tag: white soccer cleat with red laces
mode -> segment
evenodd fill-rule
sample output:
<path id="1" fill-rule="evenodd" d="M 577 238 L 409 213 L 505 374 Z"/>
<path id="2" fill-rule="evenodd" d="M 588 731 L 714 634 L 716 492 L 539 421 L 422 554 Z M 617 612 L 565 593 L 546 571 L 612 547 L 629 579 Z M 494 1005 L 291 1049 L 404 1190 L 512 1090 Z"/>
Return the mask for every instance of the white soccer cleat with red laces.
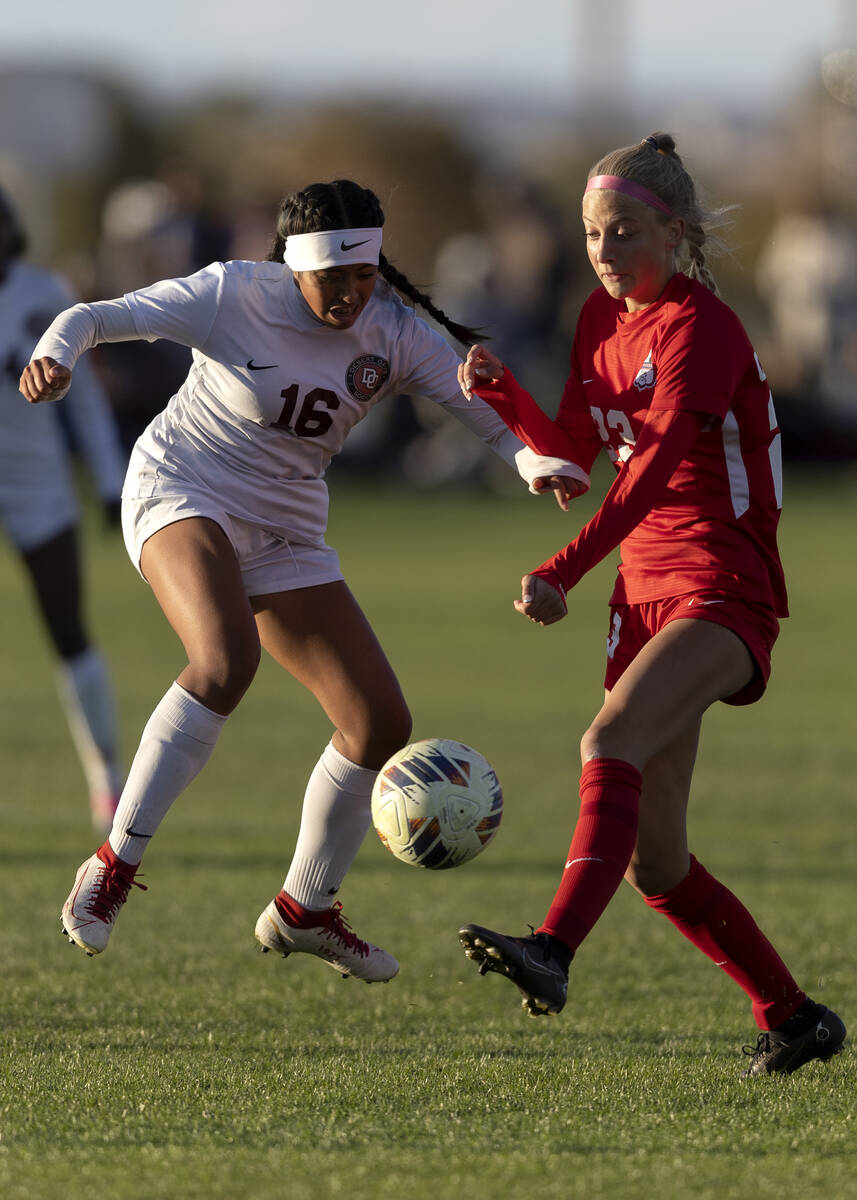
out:
<path id="1" fill-rule="evenodd" d="M 304 928 L 288 925 L 273 899 L 257 920 L 255 935 L 263 951 L 276 951 L 286 957 L 293 952 L 315 954 L 345 977 L 352 976 L 368 982 L 386 982 L 395 976 L 400 968 L 397 960 L 383 950 L 358 938 L 348 926 L 341 912 L 342 906 L 338 901 L 324 915 L 324 923 Z"/>
<path id="2" fill-rule="evenodd" d="M 146 890 L 145 886 L 134 879 L 136 867 L 123 862 L 114 855 L 106 842 L 96 853 L 82 864 L 77 873 L 74 886 L 63 907 L 61 916 L 62 928 L 70 942 L 82 948 L 91 956 L 102 952 L 106 947 L 119 911 L 126 900 L 132 885 Z"/>

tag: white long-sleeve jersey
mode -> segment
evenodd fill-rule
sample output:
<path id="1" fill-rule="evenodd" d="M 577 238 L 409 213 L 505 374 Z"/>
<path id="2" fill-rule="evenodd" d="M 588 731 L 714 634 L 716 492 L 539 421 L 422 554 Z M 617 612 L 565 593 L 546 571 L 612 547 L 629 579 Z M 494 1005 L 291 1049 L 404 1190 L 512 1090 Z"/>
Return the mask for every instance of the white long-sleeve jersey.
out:
<path id="1" fill-rule="evenodd" d="M 41 489 L 54 485 L 58 475 L 67 476 L 67 450 L 58 409 L 48 405 L 30 405 L 18 391 L 18 380 L 31 355 L 38 335 L 58 312 L 74 302 L 67 285 L 58 275 L 22 261 L 13 261 L 0 285 L 0 502 L 5 510 L 31 504 Z M 118 500 L 128 457 L 123 454 L 105 390 L 88 361 L 83 363 L 63 404 L 68 423 L 95 482 L 99 495 L 105 500 Z"/>
<path id="2" fill-rule="evenodd" d="M 583 479 L 579 468 L 565 460 L 541 457 L 522 445 L 484 401 L 464 399 L 456 378 L 460 360 L 448 344 L 380 279 L 367 306 L 351 329 L 335 330 L 317 319 L 304 300 L 289 270 L 278 263 L 233 261 L 211 265 L 189 277 L 163 281 L 115 300 L 77 306 L 61 314 L 42 337 L 32 357 L 50 356 L 71 369 L 86 350 L 102 342 L 166 338 L 193 349 L 191 369 L 185 382 L 139 439 L 133 453 L 123 491 L 124 498 L 182 495 L 188 490 L 216 492 L 224 508 L 238 517 L 281 532 L 291 540 L 323 545 L 328 503 L 324 472 L 352 429 L 378 401 L 395 394 L 421 395 L 441 404 L 518 470 L 527 483 L 540 476 L 564 474 Z"/>

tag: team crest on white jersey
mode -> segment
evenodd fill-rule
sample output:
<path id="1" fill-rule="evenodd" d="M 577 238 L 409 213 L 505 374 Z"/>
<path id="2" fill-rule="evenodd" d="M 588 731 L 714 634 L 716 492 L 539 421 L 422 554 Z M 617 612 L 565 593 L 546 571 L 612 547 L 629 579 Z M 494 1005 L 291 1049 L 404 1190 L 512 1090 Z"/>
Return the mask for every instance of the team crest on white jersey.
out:
<path id="1" fill-rule="evenodd" d="M 349 391 L 357 400 L 368 401 L 383 384 L 389 376 L 390 368 L 389 363 L 381 357 L 376 355 L 362 355 L 351 362 L 346 372 L 346 383 Z"/>
<path id="2" fill-rule="evenodd" d="M 638 391 L 646 390 L 653 387 L 655 383 L 655 370 L 652 360 L 652 351 L 650 350 L 643 364 L 639 370 L 634 380 L 634 386 Z"/>

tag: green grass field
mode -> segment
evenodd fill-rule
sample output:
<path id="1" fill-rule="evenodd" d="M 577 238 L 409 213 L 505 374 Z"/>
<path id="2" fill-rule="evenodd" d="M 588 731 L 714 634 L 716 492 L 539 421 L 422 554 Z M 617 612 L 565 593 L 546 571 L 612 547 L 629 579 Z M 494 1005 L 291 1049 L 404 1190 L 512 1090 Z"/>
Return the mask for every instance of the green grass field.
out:
<path id="1" fill-rule="evenodd" d="M 106 955 L 90 960 L 59 937 L 58 913 L 80 862 L 94 849 L 80 772 L 53 689 L 51 662 L 13 555 L 0 551 L 0 602 L 4 618 L 0 670 L 0 884 L 3 900 L 0 1085 L 0 1194 L 6 1200 L 62 1198 L 286 1200 L 495 1197 L 826 1198 L 857 1197 L 854 1052 L 787 1077 L 741 1082 L 741 1043 L 756 1040 L 744 994 L 623 887 L 574 962 L 568 1007 L 560 1018 L 530 1021 L 520 1012 L 517 990 L 496 975 L 480 979 L 456 942 L 458 924 L 472 919 L 514 932 L 540 920 L 555 887 L 576 811 L 577 741 L 599 700 L 611 565 L 603 564 L 572 595 L 569 620 L 552 629 L 535 628 L 512 612 L 518 576 L 574 535 L 578 520 L 524 494 L 374 492 L 335 482 L 331 539 L 406 688 L 418 736 L 451 736 L 473 744 L 491 759 L 505 788 L 506 809 L 498 837 L 479 860 L 454 872 L 425 872 L 396 863 L 371 832 L 342 893 L 356 931 L 395 952 L 403 968 L 387 987 L 344 981 L 314 958 L 260 956 L 252 939 L 256 916 L 281 884 L 295 835 L 304 781 L 329 733 L 315 702 L 268 661 L 227 727 L 210 766 L 172 810 L 144 865 L 147 892 L 133 892 Z M 808 990 L 857 1025 L 854 802 L 856 773 L 853 609 L 857 577 L 852 547 L 857 480 L 840 475 L 791 479 L 781 538 L 794 609 L 779 641 L 769 696 L 751 710 L 719 706 L 707 716 L 690 821 L 693 847 L 703 862 L 742 896 Z M 181 651 L 115 535 L 104 535 L 89 514 L 87 548 L 91 622 L 114 667 L 128 755 L 151 709 L 182 665 Z"/>

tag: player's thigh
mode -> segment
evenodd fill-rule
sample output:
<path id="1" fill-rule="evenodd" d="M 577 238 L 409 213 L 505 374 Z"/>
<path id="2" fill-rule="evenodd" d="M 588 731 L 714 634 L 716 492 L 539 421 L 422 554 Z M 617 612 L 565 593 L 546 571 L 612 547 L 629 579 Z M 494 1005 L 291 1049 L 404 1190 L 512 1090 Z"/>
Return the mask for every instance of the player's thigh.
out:
<path id="1" fill-rule="evenodd" d="M 683 619 L 671 621 L 645 644 L 614 686 L 581 743 L 584 761 L 593 757 L 618 757 L 630 762 L 642 770 L 654 755 L 675 741 L 716 701 L 740 691 L 753 677 L 756 665 L 744 642 L 730 629 L 707 620 Z"/>
<path id="2" fill-rule="evenodd" d="M 644 767 L 637 842 L 625 879 L 643 895 L 661 894 L 671 889 L 688 873 L 690 862 L 687 835 L 687 810 L 699 740 L 701 718 L 697 718 L 670 744 L 654 755 Z"/>
<path id="3" fill-rule="evenodd" d="M 217 673 L 253 674 L 260 658 L 259 640 L 251 607 L 245 591 L 237 557 L 231 543 L 220 526 L 210 518 L 192 517 L 162 527 L 144 543 L 140 560 L 141 570 L 170 624 L 182 642 L 190 661 Z"/>
<path id="4" fill-rule="evenodd" d="M 344 581 L 251 598 L 262 643 L 275 660 L 314 694 L 335 727 L 344 734 L 353 752 L 359 743 L 361 759 L 367 755 L 379 761 L 363 765 L 380 765 L 409 737 L 411 725 L 410 715 L 397 678 L 371 626 Z"/>

